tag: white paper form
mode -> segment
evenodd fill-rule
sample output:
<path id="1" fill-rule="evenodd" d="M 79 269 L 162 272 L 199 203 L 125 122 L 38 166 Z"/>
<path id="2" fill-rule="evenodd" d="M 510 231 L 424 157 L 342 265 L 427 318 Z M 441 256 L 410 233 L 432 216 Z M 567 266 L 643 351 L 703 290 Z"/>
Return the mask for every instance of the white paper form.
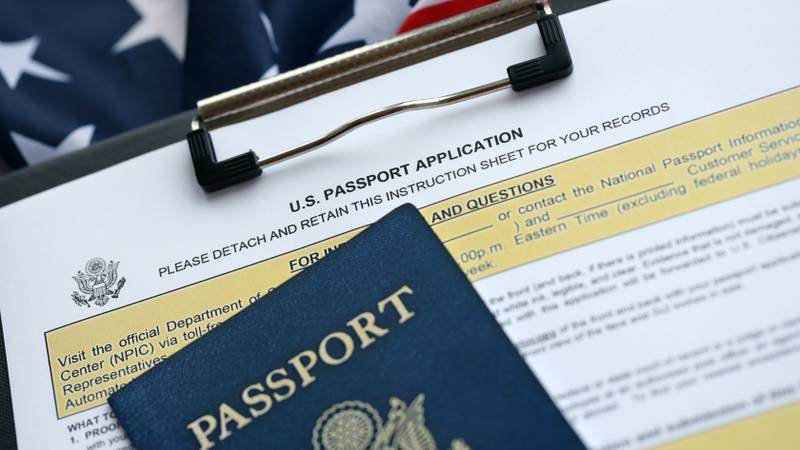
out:
<path id="1" fill-rule="evenodd" d="M 398 116 L 358 130 L 321 150 L 270 168 L 258 179 L 208 196 L 196 184 L 185 142 L 177 143 L 0 209 L 0 299 L 19 448 L 125 448 L 129 445 L 103 400 L 114 390 L 248 304 L 396 206 L 409 201 L 420 207 L 533 369 L 589 448 L 642 448 L 667 443 L 708 430 L 712 439 L 725 439 L 722 426 L 749 426 L 759 417 L 796 413 L 800 364 L 795 341 L 800 316 L 792 277 L 798 268 L 800 206 L 800 93 L 800 63 L 792 51 L 800 44 L 795 1 L 765 0 L 755 13 L 748 1 L 698 2 L 687 9 L 666 1 L 615 0 L 561 17 L 576 69 L 570 77 L 525 93 L 502 92 L 451 107 Z M 506 66 L 543 53 L 536 28 L 531 27 L 322 96 L 266 116 L 212 132 L 220 159 L 252 148 L 263 156 L 323 133 L 349 118 L 395 102 L 452 92 L 505 77 Z"/>

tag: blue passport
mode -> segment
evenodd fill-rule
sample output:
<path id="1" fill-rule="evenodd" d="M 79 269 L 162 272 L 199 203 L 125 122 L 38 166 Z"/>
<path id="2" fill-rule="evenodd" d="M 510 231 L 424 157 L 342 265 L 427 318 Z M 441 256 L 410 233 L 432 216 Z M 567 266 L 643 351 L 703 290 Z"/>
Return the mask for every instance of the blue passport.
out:
<path id="1" fill-rule="evenodd" d="M 435 234 L 412 204 L 396 209 L 326 257 L 115 393 L 109 401 L 135 447 L 141 449 L 283 449 L 350 450 L 583 449 L 580 441 Z"/>

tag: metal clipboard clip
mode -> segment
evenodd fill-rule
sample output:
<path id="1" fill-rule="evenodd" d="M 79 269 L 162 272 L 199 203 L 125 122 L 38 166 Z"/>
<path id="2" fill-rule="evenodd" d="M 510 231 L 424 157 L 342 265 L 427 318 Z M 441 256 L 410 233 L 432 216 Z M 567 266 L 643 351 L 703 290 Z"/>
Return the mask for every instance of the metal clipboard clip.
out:
<path id="1" fill-rule="evenodd" d="M 572 63 L 567 44 L 557 15 L 552 13 L 548 0 L 504 0 L 382 42 L 362 47 L 294 70 L 199 101 L 197 106 L 198 114 L 187 137 L 197 181 L 206 192 L 212 192 L 258 176 L 262 173 L 262 168 L 316 149 L 363 125 L 403 112 L 445 106 L 509 88 L 521 91 L 567 76 L 572 72 Z M 533 22 L 537 23 L 546 52 L 543 56 L 507 67 L 507 78 L 443 96 L 397 103 L 354 118 L 320 137 L 261 159 L 252 151 L 218 162 L 209 130 L 269 113 L 340 88 L 516 30 Z"/>

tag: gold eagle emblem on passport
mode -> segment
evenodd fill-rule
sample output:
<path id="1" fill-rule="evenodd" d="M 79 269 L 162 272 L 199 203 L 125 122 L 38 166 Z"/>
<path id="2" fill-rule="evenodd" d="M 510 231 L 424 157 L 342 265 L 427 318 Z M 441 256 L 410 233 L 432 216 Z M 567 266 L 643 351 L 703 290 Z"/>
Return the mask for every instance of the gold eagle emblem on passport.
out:
<path id="1" fill-rule="evenodd" d="M 425 424 L 424 409 L 424 394 L 420 394 L 409 404 L 393 396 L 389 401 L 390 409 L 385 423 L 378 412 L 369 404 L 358 401 L 345 401 L 336 404 L 327 409 L 317 421 L 312 433 L 312 442 L 314 450 L 437 450 L 433 436 Z M 471 450 L 468 446 L 460 439 L 452 440 L 450 450 Z"/>

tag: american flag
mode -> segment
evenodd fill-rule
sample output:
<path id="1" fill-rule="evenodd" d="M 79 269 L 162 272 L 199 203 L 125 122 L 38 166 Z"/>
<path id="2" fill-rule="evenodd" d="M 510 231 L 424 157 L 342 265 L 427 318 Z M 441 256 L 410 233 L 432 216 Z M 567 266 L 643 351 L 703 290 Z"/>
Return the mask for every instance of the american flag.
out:
<path id="1" fill-rule="evenodd" d="M 263 78 L 488 4 L 493 0 L 60 0 L 8 0 L 0 2 L 0 158 L 11 168 L 21 168 L 79 149 L 108 137 L 194 107 L 196 100 Z"/>

